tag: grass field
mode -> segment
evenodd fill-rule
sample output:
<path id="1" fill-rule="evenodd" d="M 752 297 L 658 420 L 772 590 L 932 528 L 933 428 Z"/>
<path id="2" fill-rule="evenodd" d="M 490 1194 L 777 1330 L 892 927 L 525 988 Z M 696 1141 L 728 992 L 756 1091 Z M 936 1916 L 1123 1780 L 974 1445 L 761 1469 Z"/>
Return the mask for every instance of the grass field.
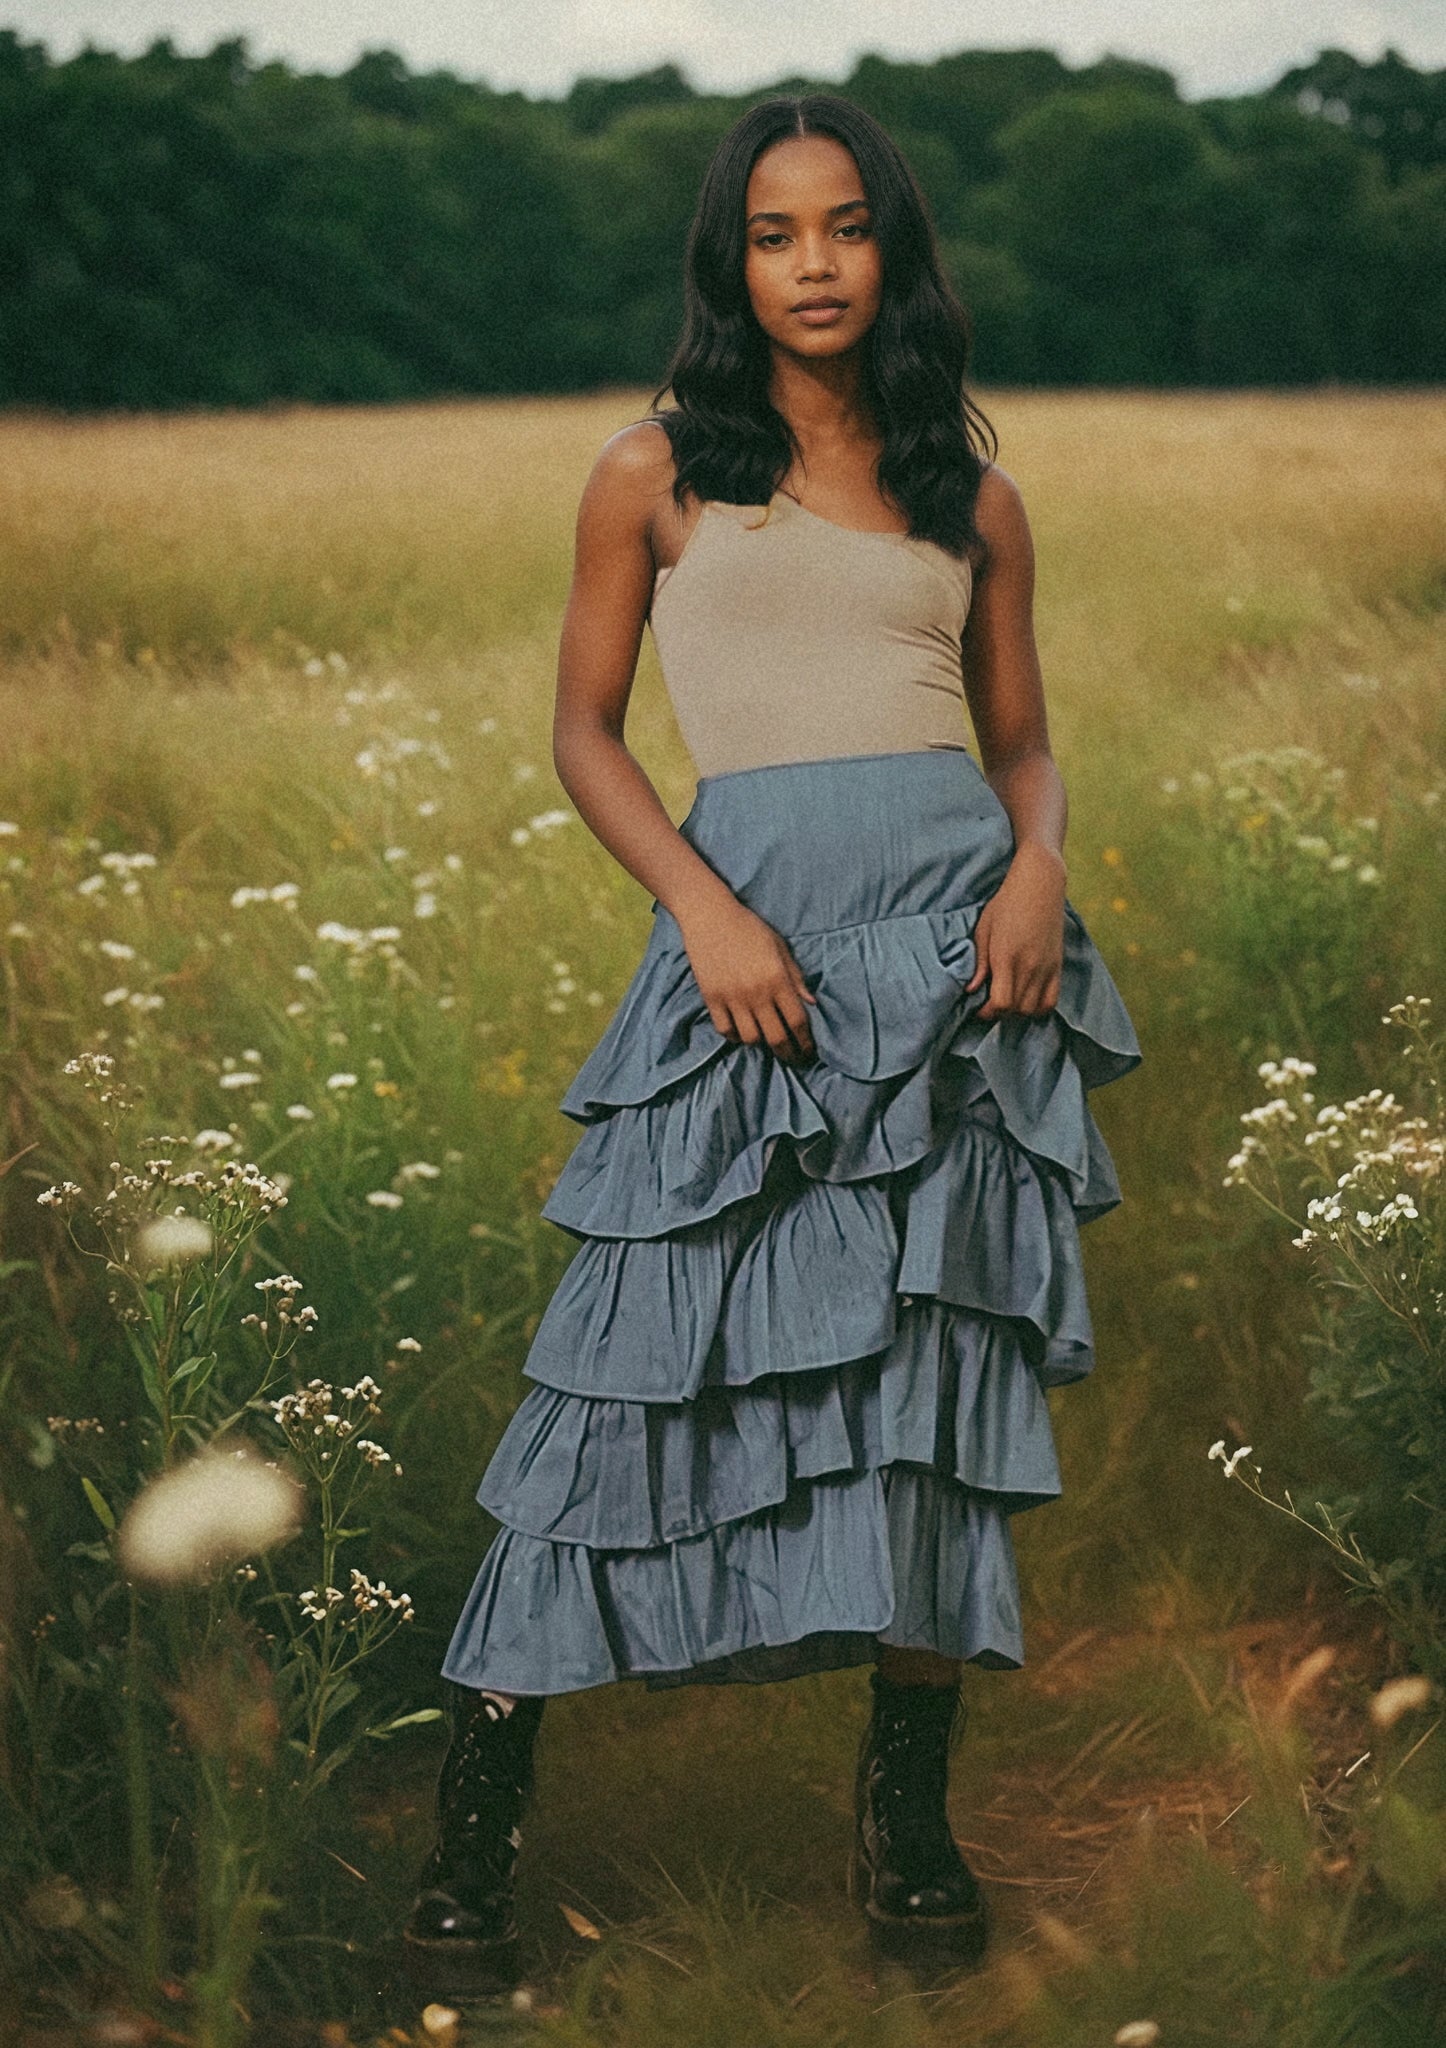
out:
<path id="1" fill-rule="evenodd" d="M 1104 2042 L 1135 2021 L 1169 2044 L 1419 2043 L 1423 2006 L 1383 2000 L 1355 1910 L 1346 1799 L 1411 1748 L 1372 1734 L 1365 1705 L 1391 1654 L 1366 1612 L 1347 1608 L 1310 1539 L 1223 1485 L 1206 1447 L 1231 1434 L 1283 1485 L 1338 1478 L 1330 1432 L 1305 1410 L 1313 1290 L 1285 1231 L 1222 1178 L 1265 1059 L 1311 1058 L 1326 1101 L 1380 1081 L 1387 1006 L 1412 992 L 1444 999 L 1440 872 L 1446 832 L 1446 412 L 1437 393 L 982 395 L 1036 534 L 1038 627 L 1055 749 L 1070 794 L 1069 887 L 1137 1022 L 1145 1065 L 1095 1101 L 1126 1201 L 1084 1233 L 1099 1369 L 1052 1399 L 1067 1494 L 1017 1526 L 1031 1667 L 967 1677 L 973 1724 L 954 1765 L 955 1829 L 996 1889 L 1000 1936 L 982 1973 L 928 1987 L 872 1964 L 842 1893 L 852 1759 L 865 1708 L 859 1674 L 667 1697 L 616 1687 L 550 1704 L 519 1893 L 538 2007 L 527 2037 L 633 2048 Z M 49 1648 L 85 1677 L 118 1625 L 94 1593 L 96 1528 L 79 1476 L 123 1490 L 120 1451 L 92 1466 L 46 1418 L 129 1415 L 131 1368 L 94 1275 L 36 1194 L 61 1178 L 100 1188 L 113 1143 L 62 1068 L 82 1050 L 106 1051 L 144 1096 L 146 1133 L 215 1131 L 287 1188 L 255 1270 L 299 1274 L 319 1315 L 312 1371 L 378 1377 L 401 1476 L 370 1517 L 369 1555 L 417 1609 L 370 1665 L 377 1713 L 426 1706 L 457 1606 L 491 1532 L 471 1493 L 523 1385 L 517 1367 L 571 1244 L 535 1214 L 573 1136 L 555 1105 L 623 990 L 647 934 L 648 900 L 574 819 L 549 762 L 553 672 L 576 496 L 601 440 L 647 406 L 627 391 L 573 400 L 0 423 L 0 769 L 5 1155 L 6 1630 L 14 1668 Z M 387 1945 L 426 1838 L 438 1734 L 420 1726 L 337 1773 L 305 1900 L 261 1948 L 250 1993 L 261 2041 L 431 2039 L 390 1981 Z M 105 1882 L 86 1901 L 89 1949 L 24 1904 L 83 1863 L 88 1816 L 116 1793 L 80 1736 L 49 1754 L 35 1841 L 16 1859 L 6 1951 L 64 2041 L 65 1982 L 108 1983 Z M 1231 760 L 1295 748 L 1341 776 L 1299 814 L 1370 846 L 1327 881 L 1289 838 L 1276 870 L 1244 854 Z M 677 819 L 693 780 L 646 642 L 628 737 Z M 48 1694 L 71 1714 L 93 1680 L 50 1674 Z M 9 1783 L 25 1782 L 26 1714 L 12 1717 Z"/>

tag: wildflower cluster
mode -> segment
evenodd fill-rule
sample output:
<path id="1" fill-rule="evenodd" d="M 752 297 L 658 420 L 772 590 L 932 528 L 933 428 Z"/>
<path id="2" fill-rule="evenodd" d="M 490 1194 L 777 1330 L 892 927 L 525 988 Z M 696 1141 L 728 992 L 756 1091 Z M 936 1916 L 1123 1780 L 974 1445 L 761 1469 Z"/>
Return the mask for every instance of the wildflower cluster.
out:
<path id="1" fill-rule="evenodd" d="M 1278 872 L 1282 869 L 1314 870 L 1346 887 L 1379 887 L 1384 880 L 1378 857 L 1379 820 L 1369 815 L 1348 815 L 1343 799 L 1345 771 L 1306 747 L 1292 746 L 1271 750 L 1251 750 L 1222 757 L 1214 774 L 1197 768 L 1184 783 L 1169 777 L 1161 785 L 1164 794 L 1192 800 L 1205 822 L 1235 843 L 1251 866 Z"/>
<path id="2" fill-rule="evenodd" d="M 514 828 L 510 834 L 511 843 L 516 846 L 526 845 L 533 837 L 548 837 L 573 820 L 575 814 L 564 809 L 551 809 L 531 817 L 525 825 Z"/>
<path id="3" fill-rule="evenodd" d="M 385 732 L 355 755 L 355 765 L 366 778 L 380 780 L 385 786 L 395 787 L 406 765 L 415 761 L 427 762 L 444 772 L 451 771 L 452 761 L 444 746 L 438 741 Z"/>
<path id="4" fill-rule="evenodd" d="M 78 1252 L 104 1270 L 107 1301 L 126 1330 L 149 1415 L 131 1441 L 156 1465 L 170 1464 L 179 1449 L 224 1416 L 234 1417 L 268 1390 L 289 1350 L 315 1324 L 315 1311 L 297 1310 L 290 1294 L 262 1370 L 225 1336 L 229 1306 L 242 1279 L 244 1253 L 255 1235 L 288 1201 L 286 1178 L 270 1176 L 256 1162 L 222 1156 L 238 1146 L 232 1131 L 201 1129 L 190 1139 L 166 1131 L 135 1137 L 126 1126 L 140 1095 L 117 1080 L 111 1054 L 85 1051 L 64 1065 L 92 1096 L 116 1155 L 108 1163 L 109 1185 L 97 1197 L 69 1178 L 43 1190 L 36 1201 L 58 1212 Z M 284 1275 L 292 1293 L 300 1285 Z"/>
<path id="5" fill-rule="evenodd" d="M 76 893 L 86 898 L 103 895 L 111 878 L 118 878 L 121 894 L 131 896 L 141 893 L 138 871 L 157 867 L 156 855 L 144 851 L 132 853 L 117 850 L 102 854 L 99 859 L 98 870 L 76 885 Z"/>
<path id="6" fill-rule="evenodd" d="M 372 1652 L 396 1629 L 414 1620 L 412 1597 L 352 1566 L 347 1588 L 338 1587 L 338 1550 L 359 1532 L 348 1525 L 355 1499 L 385 1467 L 398 1477 L 403 1469 L 374 1437 L 362 1432 L 382 1414 L 380 1385 L 368 1374 L 338 1390 L 319 1377 L 269 1403 L 272 1416 L 298 1460 L 314 1479 L 320 1507 L 320 1576 L 295 1597 L 304 1626 L 292 1629 L 291 1650 L 299 1664 L 308 1705 L 305 1750 L 309 1769 L 333 1767 L 346 1751 L 335 1749 L 329 1765 L 320 1765 L 321 1738 L 336 1703 L 344 1703 L 343 1675 Z"/>
<path id="7" fill-rule="evenodd" d="M 316 935 L 322 941 L 342 947 L 354 958 L 361 959 L 373 951 L 388 959 L 396 957 L 396 942 L 402 938 L 401 928 L 392 924 L 368 928 L 353 927 L 335 920 L 328 920 L 318 927 Z"/>
<path id="8" fill-rule="evenodd" d="M 1192 995 L 1202 1017 L 1216 1013 L 1261 1054 L 1284 1038 L 1295 1038 L 1321 1050 L 1348 1050 L 1361 1033 L 1362 958 L 1377 948 L 1392 857 L 1378 819 L 1350 800 L 1345 771 L 1305 747 L 1238 752 L 1163 785 L 1179 816 L 1171 828 L 1198 884 L 1192 935 Z"/>
<path id="9" fill-rule="evenodd" d="M 1223 1177 L 1224 1186 L 1246 1186 L 1284 1214 L 1281 1202 L 1268 1196 L 1255 1177 L 1264 1170 L 1273 1171 L 1278 1196 L 1280 1167 L 1290 1161 L 1325 1189 L 1309 1199 L 1292 1242 L 1299 1250 L 1326 1243 L 1352 1257 L 1372 1248 L 1390 1248 L 1410 1235 L 1411 1226 L 1429 1224 L 1422 1205 L 1440 1186 L 1446 1161 L 1446 1117 L 1438 1097 L 1432 1116 L 1415 1112 L 1392 1091 L 1376 1087 L 1343 1102 L 1319 1106 L 1307 1083 L 1317 1074 L 1314 1064 L 1293 1057 L 1259 1064 L 1258 1075 L 1275 1093 L 1264 1103 L 1241 1114 L 1246 1132 Z M 1410 997 L 1392 1007 L 1381 1020 L 1412 1032 L 1418 1054 L 1430 1061 L 1429 997 Z M 1398 1260 L 1392 1269 L 1400 1282 L 1413 1277 Z"/>
<path id="10" fill-rule="evenodd" d="M 83 1052 L 65 1063 L 63 1073 L 78 1078 L 86 1092 L 93 1095 L 101 1108 L 113 1112 L 101 1120 L 107 1130 L 114 1130 L 116 1117 L 130 1111 L 140 1099 L 140 1091 L 115 1078 L 115 1061 L 112 1055 L 101 1052 Z"/>
<path id="11" fill-rule="evenodd" d="M 365 1616 L 383 1613 L 397 1616 L 400 1623 L 410 1623 L 414 1618 L 413 1604 L 409 1594 L 393 1592 L 384 1579 L 373 1582 L 359 1569 L 351 1567 L 349 1593 L 329 1584 L 319 1590 L 307 1589 L 297 1596 L 298 1604 L 306 1618 L 316 1622 L 324 1622 L 349 1603 L 357 1616 Z M 351 1624 L 351 1616 L 340 1616 L 344 1624 Z"/>
<path id="12" fill-rule="evenodd" d="M 1328 1417 L 1334 1438 L 1354 1457 L 1355 1491 L 1309 1502 L 1301 1513 L 1289 1493 L 1272 1501 L 1245 1446 L 1227 1457 L 1223 1439 L 1209 1450 L 1228 1476 L 1324 1539 L 1355 1588 L 1380 1602 L 1401 1639 L 1427 1671 L 1446 1678 L 1446 1413 L 1440 1400 L 1440 1361 L 1446 1342 L 1446 1203 L 1441 1200 L 1446 1159 L 1446 1039 L 1432 1026 L 1430 998 L 1412 995 L 1391 1006 L 1380 1021 L 1405 1033 L 1404 1070 L 1395 1088 L 1376 1086 L 1338 1103 L 1318 1104 L 1309 1084 L 1317 1076 L 1314 1064 L 1294 1057 L 1258 1066 L 1270 1098 L 1242 1115 L 1245 1134 L 1224 1175 L 1224 1185 L 1244 1187 L 1293 1229 L 1293 1247 L 1310 1253 L 1327 1290 L 1319 1299 L 1308 1400 Z"/>
<path id="13" fill-rule="evenodd" d="M 270 1318 L 273 1313 L 283 1332 L 291 1330 L 304 1335 L 313 1333 L 318 1323 L 318 1314 L 313 1306 L 296 1306 L 296 1297 L 302 1290 L 303 1283 L 289 1273 L 254 1282 L 255 1289 L 267 1297 L 265 1316 L 252 1312 L 241 1318 L 242 1326 L 256 1328 L 262 1336 L 270 1335 Z"/>
<path id="14" fill-rule="evenodd" d="M 231 908 L 241 908 L 253 903 L 275 902 L 294 909 L 300 892 L 298 883 L 282 882 L 268 888 L 255 886 L 243 885 L 234 890 L 230 899 Z"/>
<path id="15" fill-rule="evenodd" d="M 380 1385 L 367 1373 L 354 1384 L 339 1389 L 316 1377 L 306 1385 L 268 1403 L 272 1416 L 300 1460 L 320 1478 L 330 1479 L 344 1453 L 355 1452 L 358 1462 L 374 1472 L 386 1466 L 399 1478 L 403 1469 L 376 1441 L 360 1434 L 365 1424 L 382 1416 Z"/>
<path id="16" fill-rule="evenodd" d="M 96 1214 L 100 1221 L 102 1208 L 109 1216 L 134 1220 L 154 1215 L 154 1198 L 163 1191 L 185 1189 L 201 1197 L 203 1203 L 258 1223 L 288 1204 L 286 1185 L 263 1172 L 254 1162 L 226 1161 L 214 1175 L 193 1165 L 177 1170 L 174 1157 L 158 1156 L 145 1159 L 137 1170 L 125 1167 L 121 1161 L 111 1161 L 112 1184 Z M 70 1209 L 84 1196 L 82 1187 L 66 1179 L 44 1190 L 36 1199 L 41 1206 Z M 205 1153 L 235 1145 L 235 1139 L 227 1132 L 203 1131 L 191 1142 L 191 1149 Z M 151 1142 L 183 1145 L 187 1141 L 162 1138 Z M 180 1216 L 189 1213 L 179 1208 L 171 1215 Z"/>

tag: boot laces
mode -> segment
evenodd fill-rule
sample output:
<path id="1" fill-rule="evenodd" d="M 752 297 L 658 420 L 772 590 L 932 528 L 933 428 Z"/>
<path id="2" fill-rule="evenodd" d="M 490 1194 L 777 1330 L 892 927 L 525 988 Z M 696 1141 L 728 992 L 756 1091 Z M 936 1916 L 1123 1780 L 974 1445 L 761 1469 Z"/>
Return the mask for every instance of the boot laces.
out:
<path id="1" fill-rule="evenodd" d="M 931 1700 L 926 1716 L 913 1711 L 894 1712 L 878 1708 L 866 1779 L 875 1823 L 893 1854 L 924 1878 L 930 1873 L 949 1874 L 958 1870 L 959 1854 L 947 1817 L 947 1802 L 950 1720 Z"/>

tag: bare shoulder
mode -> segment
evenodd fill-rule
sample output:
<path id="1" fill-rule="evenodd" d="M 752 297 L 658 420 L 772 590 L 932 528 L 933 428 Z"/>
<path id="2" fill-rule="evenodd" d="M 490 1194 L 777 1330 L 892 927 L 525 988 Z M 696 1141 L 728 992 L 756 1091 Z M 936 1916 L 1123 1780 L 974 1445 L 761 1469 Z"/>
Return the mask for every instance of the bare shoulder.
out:
<path id="1" fill-rule="evenodd" d="M 1028 533 L 1028 521 L 1022 494 L 1015 479 L 995 462 L 985 466 L 977 494 L 975 516 L 980 529 L 991 542 L 997 539 L 1007 541 L 1010 534 Z"/>
<path id="2" fill-rule="evenodd" d="M 1032 535 L 1022 495 L 1016 480 L 995 462 L 984 467 L 975 504 L 975 523 L 986 544 L 989 564 L 994 567 L 1017 566 L 1028 568 L 1033 559 Z"/>
<path id="3" fill-rule="evenodd" d="M 584 507 L 630 522 L 650 522 L 659 502 L 670 492 L 675 472 L 670 440 L 660 423 L 645 419 L 630 423 L 609 437 L 597 455 L 584 492 Z"/>

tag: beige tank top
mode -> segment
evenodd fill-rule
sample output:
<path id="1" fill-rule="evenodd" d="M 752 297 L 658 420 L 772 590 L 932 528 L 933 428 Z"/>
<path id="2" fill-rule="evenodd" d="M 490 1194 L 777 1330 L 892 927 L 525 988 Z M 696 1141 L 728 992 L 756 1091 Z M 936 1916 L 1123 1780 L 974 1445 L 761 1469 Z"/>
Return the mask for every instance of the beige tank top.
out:
<path id="1" fill-rule="evenodd" d="M 908 535 L 843 528 L 778 491 L 767 506 L 705 501 L 677 564 L 657 571 L 649 618 L 668 694 L 700 779 L 747 768 L 844 756 L 944 748 L 966 751 L 961 642 L 974 587 L 970 564 L 935 543 Z"/>

